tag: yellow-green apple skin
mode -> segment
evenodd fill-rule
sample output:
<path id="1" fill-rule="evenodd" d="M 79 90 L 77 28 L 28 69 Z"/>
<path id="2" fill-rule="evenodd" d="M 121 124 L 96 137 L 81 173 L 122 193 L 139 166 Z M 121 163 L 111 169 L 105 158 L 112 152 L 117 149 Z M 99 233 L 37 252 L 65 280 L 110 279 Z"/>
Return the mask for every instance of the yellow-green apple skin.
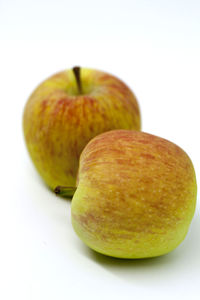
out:
<path id="1" fill-rule="evenodd" d="M 100 133 L 114 129 L 131 129 L 140 130 L 141 126 L 140 110 L 135 96 L 128 86 L 119 79 L 107 73 L 101 71 L 84 68 L 82 68 L 80 73 L 82 89 L 80 94 L 73 70 L 66 70 L 56 74 L 41 83 L 31 95 L 25 106 L 23 117 L 23 128 L 26 144 L 32 160 L 41 176 L 49 187 L 53 189 L 58 185 L 71 186 L 75 186 L 78 167 L 79 157 L 86 144 L 94 137 Z"/>
<path id="2" fill-rule="evenodd" d="M 173 143 L 162 138 L 142 132 L 123 130 L 115 130 L 101 134 L 90 141 L 81 154 L 77 189 L 72 200 L 72 224 L 77 234 L 89 247 L 98 252 L 106 255 L 121 258 L 141 258 L 154 257 L 166 254 L 177 247 L 184 239 L 188 231 L 195 209 L 197 189 L 195 173 L 192 162 L 186 153 L 179 147 Z"/>

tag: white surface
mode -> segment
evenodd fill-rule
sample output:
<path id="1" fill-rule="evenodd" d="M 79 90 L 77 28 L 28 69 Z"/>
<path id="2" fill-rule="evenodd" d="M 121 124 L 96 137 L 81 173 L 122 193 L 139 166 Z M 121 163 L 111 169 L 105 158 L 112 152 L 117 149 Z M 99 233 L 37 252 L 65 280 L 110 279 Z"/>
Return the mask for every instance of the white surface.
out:
<path id="1" fill-rule="evenodd" d="M 199 200 L 195 216 L 187 238 L 177 249 L 170 254 L 156 259 L 132 261 L 117 260 L 96 254 L 83 245 L 73 231 L 70 221 L 70 202 L 59 199 L 47 190 L 41 181 L 28 157 L 23 140 L 21 124 L 23 107 L 32 90 L 46 77 L 60 70 L 78 65 L 101 69 L 114 74 L 124 80 L 134 91 L 138 98 L 142 112 L 143 130 L 166 138 L 178 144 L 191 156 L 196 170 L 198 185 L 200 180 L 199 106 L 200 96 L 199 80 L 200 76 L 200 2 L 192 0 L 160 1 L 153 0 L 149 1 L 139 0 L 85 1 L 46 1 L 0 0 L 0 37 L 1 127 L 1 182 L 0 227 L 1 244 L 0 253 L 0 299 L 36 300 L 59 299 L 199 299 L 200 267 L 200 233 Z"/>

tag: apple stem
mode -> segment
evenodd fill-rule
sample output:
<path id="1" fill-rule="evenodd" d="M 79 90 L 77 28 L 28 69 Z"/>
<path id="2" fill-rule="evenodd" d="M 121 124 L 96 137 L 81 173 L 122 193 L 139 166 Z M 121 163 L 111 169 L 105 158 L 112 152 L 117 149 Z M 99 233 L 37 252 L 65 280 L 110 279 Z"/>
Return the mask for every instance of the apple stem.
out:
<path id="1" fill-rule="evenodd" d="M 80 94 L 82 93 L 82 89 L 81 78 L 80 74 L 81 68 L 79 66 L 75 66 L 74 68 L 73 66 L 73 71 L 76 79 L 77 87 L 78 85 L 78 90 Z"/>
<path id="2" fill-rule="evenodd" d="M 59 186 L 57 186 L 54 190 L 55 194 L 58 195 L 66 197 L 73 197 L 74 194 L 77 188 L 75 187 Z"/>

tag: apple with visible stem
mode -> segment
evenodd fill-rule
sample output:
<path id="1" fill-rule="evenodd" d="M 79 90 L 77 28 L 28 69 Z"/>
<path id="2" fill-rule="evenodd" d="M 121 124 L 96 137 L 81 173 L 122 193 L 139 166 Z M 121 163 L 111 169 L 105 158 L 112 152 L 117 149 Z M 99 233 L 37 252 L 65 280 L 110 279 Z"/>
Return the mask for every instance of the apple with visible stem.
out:
<path id="1" fill-rule="evenodd" d="M 184 239 L 188 231 L 195 210 L 197 190 L 195 173 L 193 165 L 189 157 L 180 147 L 165 139 L 143 132 L 127 130 L 114 130 L 99 135 L 89 142 L 81 153 L 77 188 L 72 199 L 71 211 L 72 215 L 72 224 L 75 231 L 85 244 L 97 252 L 110 256 L 121 258 L 143 258 L 159 256 L 168 253 L 177 247 Z M 69 191 L 61 186 L 56 192 L 64 195 Z"/>
<path id="2" fill-rule="evenodd" d="M 31 95 L 25 106 L 23 117 L 23 128 L 26 144 L 32 160 L 41 176 L 48 186 L 52 189 L 59 185 L 62 185 L 74 188 L 76 184 L 79 157 L 86 144 L 94 137 L 100 133 L 114 129 L 131 129 L 140 130 L 141 126 L 141 121 L 139 107 L 136 98 L 128 86 L 116 77 L 101 71 L 77 67 L 72 69 L 63 71 L 52 76 L 40 84 Z M 69 196 L 73 193 L 69 192 Z"/>

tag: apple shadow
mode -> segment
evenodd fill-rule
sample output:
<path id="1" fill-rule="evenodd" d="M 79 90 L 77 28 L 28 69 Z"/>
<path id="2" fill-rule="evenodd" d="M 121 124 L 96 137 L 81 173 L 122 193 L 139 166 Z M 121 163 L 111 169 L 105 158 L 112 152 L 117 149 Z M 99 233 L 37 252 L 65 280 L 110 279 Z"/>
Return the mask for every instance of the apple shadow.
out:
<path id="1" fill-rule="evenodd" d="M 166 282 L 173 284 L 174 280 L 181 286 L 182 275 L 186 274 L 195 273 L 199 276 L 200 262 L 199 258 L 200 248 L 200 221 L 196 211 L 195 216 L 189 230 L 188 234 L 183 242 L 173 251 L 165 255 L 157 257 L 141 259 L 122 259 L 110 257 L 96 252 L 92 250 L 83 244 L 79 245 L 79 248 L 82 252 L 82 254 L 99 266 L 105 269 L 126 282 L 137 282 L 137 284 L 142 284 L 154 286 L 158 284 L 166 286 Z"/>
<path id="2" fill-rule="evenodd" d="M 134 267 L 143 268 L 164 264 L 170 260 L 168 259 L 172 260 L 174 255 L 170 254 L 165 255 L 157 257 L 144 258 L 138 259 L 129 259 L 117 258 L 109 256 L 104 255 L 93 250 L 84 245 L 81 246 L 82 250 L 87 257 L 91 259 L 96 263 L 100 265 L 110 269 L 117 270 L 118 268 L 125 269 L 131 269 Z M 168 257 L 170 256 L 171 258 Z"/>

